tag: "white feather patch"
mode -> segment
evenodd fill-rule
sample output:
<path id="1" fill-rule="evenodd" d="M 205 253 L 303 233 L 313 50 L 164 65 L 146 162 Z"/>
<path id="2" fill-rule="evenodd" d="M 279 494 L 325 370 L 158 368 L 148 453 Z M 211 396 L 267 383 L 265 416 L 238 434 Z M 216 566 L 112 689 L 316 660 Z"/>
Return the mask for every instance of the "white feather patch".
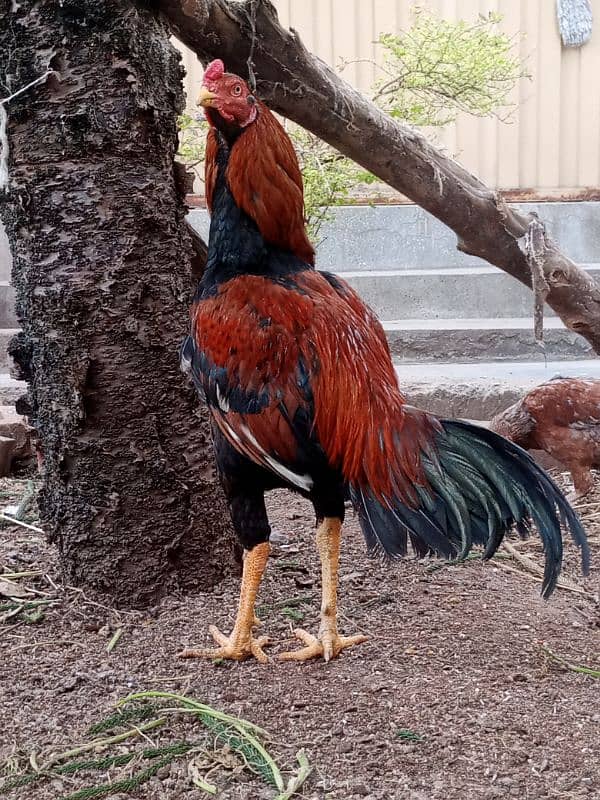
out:
<path id="1" fill-rule="evenodd" d="M 257 449 L 268 466 L 277 474 L 289 482 L 306 491 L 310 491 L 313 485 L 313 479 L 308 475 L 300 475 L 294 472 L 279 462 L 267 453 L 261 446 L 247 426 L 243 425 L 241 429 L 252 445 Z"/>
<path id="2" fill-rule="evenodd" d="M 228 435 L 235 441 L 241 444 L 240 438 L 234 429 L 228 424 L 224 418 L 221 418 L 220 423 L 223 429 L 227 431 Z"/>
<path id="3" fill-rule="evenodd" d="M 230 408 L 229 402 L 227 400 L 222 394 L 218 384 L 216 384 L 216 395 L 218 404 L 221 410 L 225 413 L 229 412 Z"/>

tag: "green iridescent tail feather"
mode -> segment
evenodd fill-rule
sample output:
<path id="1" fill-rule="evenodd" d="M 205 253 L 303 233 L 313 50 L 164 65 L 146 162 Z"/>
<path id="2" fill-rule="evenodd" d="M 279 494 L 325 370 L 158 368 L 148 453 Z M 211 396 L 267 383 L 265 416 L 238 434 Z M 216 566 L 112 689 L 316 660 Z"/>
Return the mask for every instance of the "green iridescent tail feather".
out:
<path id="1" fill-rule="evenodd" d="M 382 502 L 362 487 L 351 486 L 350 491 L 369 550 L 395 559 L 407 554 L 409 540 L 419 556 L 431 553 L 450 559 L 463 559 L 475 544 L 484 548 L 483 558 L 492 558 L 505 534 L 514 526 L 523 539 L 528 536 L 533 525 L 538 530 L 545 551 L 545 568 L 541 595 L 548 597 L 554 589 L 561 569 L 563 545 L 562 530 L 567 529 L 581 552 L 583 574 L 589 573 L 589 552 L 586 536 L 580 521 L 559 488 L 527 452 L 500 436 L 482 427 L 455 420 L 440 420 L 441 429 L 435 432 L 431 450 L 420 455 L 429 487 L 416 487 L 419 502 L 412 507 L 397 498 Z"/>

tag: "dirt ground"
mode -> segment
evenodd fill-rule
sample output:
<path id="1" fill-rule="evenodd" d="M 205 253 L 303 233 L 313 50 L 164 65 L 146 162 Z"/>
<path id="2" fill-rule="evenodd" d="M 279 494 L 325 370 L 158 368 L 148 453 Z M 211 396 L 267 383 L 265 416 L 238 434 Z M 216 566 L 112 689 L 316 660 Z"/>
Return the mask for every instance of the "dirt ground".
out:
<path id="1" fill-rule="evenodd" d="M 56 600 L 36 624 L 15 616 L 0 624 L 0 685 L 1 689 L 0 778 L 44 762 L 48 755 L 85 741 L 89 725 L 110 713 L 115 703 L 133 691 L 160 689 L 189 695 L 220 710 L 251 720 L 270 731 L 271 749 L 283 767 L 292 768 L 296 752 L 303 747 L 314 770 L 299 794 L 312 800 L 486 800 L 490 798 L 589 800 L 600 798 L 600 680 L 564 668 L 544 652 L 543 645 L 569 662 L 600 669 L 600 491 L 583 508 L 592 550 L 592 574 L 584 584 L 574 548 L 567 542 L 564 573 L 586 592 L 558 590 L 548 603 L 540 599 L 537 579 L 507 554 L 491 563 L 474 561 L 432 570 L 433 563 L 404 562 L 390 568 L 366 558 L 358 524 L 349 514 L 341 562 L 340 622 L 343 633 L 369 633 L 369 642 L 347 651 L 332 663 L 215 664 L 204 661 L 180 661 L 174 656 L 182 647 L 207 645 L 209 622 L 230 630 L 238 592 L 238 579 L 232 578 L 208 594 L 165 598 L 157 607 L 141 612 L 121 613 L 61 583 L 54 553 L 39 533 L 11 526 L 0 529 L 0 572 L 40 572 L 22 580 L 39 598 Z M 271 520 L 283 538 L 274 550 L 259 598 L 263 630 L 273 638 L 272 654 L 294 646 L 291 628 L 301 625 L 314 632 L 318 625 L 319 592 L 318 561 L 313 542 L 313 520 L 308 504 L 283 492 L 270 496 Z M 185 759 L 177 759 L 131 794 L 104 794 L 109 798 L 148 800 L 210 797 L 192 784 Z M 216 778 L 221 797 L 236 800 L 273 798 L 277 793 L 243 772 L 223 768 Z M 82 785 L 71 777 L 60 776 L 3 793 L 9 799 L 65 798 Z M 531 540 L 516 546 L 540 563 L 540 546 Z M 106 648 L 117 630 L 123 631 L 110 653 Z M 191 725 L 189 716 L 173 723 Z M 102 780 L 118 774 L 108 769 Z"/>

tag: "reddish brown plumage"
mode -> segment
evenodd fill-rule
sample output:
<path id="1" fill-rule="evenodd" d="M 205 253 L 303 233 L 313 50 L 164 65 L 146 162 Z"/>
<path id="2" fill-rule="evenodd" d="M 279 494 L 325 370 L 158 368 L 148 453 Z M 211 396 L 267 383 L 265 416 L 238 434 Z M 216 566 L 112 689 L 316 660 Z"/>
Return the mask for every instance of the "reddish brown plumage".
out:
<path id="1" fill-rule="evenodd" d="M 205 197 L 208 210 L 212 213 L 212 201 L 217 178 L 217 162 L 218 146 L 216 130 L 211 127 L 207 135 L 205 151 Z"/>
<path id="2" fill-rule="evenodd" d="M 314 400 L 314 429 L 331 465 L 341 470 L 346 481 L 370 490 L 379 498 L 399 497 L 414 502 L 413 484 L 425 485 L 420 458 L 437 425 L 426 413 L 406 407 L 399 389 L 382 326 L 349 285 L 337 279 L 334 286 L 319 272 L 307 271 L 294 276 L 297 289 L 285 287 L 260 276 L 243 275 L 222 285 L 214 298 L 204 301 L 198 308 L 194 324 L 198 345 L 217 367 L 224 367 L 235 383 L 259 393 L 264 386 L 275 387 L 281 392 L 290 417 L 304 400 L 296 382 L 299 358 L 308 368 Z M 282 416 L 276 398 L 267 410 L 255 415 L 217 415 L 217 423 L 233 445 L 231 429 L 243 441 L 241 426 L 245 424 L 264 451 L 292 463 L 296 443 L 291 429 Z M 258 453 L 245 442 L 244 452 L 256 461 Z M 260 327 L 258 320 L 269 320 L 270 324 Z M 332 316 L 338 323 L 332 326 Z"/>
<path id="3" fill-rule="evenodd" d="M 232 146 L 226 173 L 227 180 L 237 205 L 253 219 L 267 242 L 292 253 L 305 262 L 314 265 L 314 249 L 306 234 L 304 213 L 303 182 L 296 154 L 289 138 L 280 123 L 264 104 L 257 101 L 258 114 L 255 120 L 242 130 Z M 220 134 L 214 126 L 208 132 L 205 160 L 205 187 L 207 206 L 211 210 L 216 177 L 217 138 Z M 211 121 L 211 112 L 206 115 Z"/>
<path id="4" fill-rule="evenodd" d="M 232 148 L 227 171 L 227 179 L 237 205 L 253 219 L 267 242 L 294 253 L 299 259 L 314 265 L 314 250 L 306 234 L 304 214 L 303 181 L 294 149 L 289 138 L 278 121 L 263 103 L 258 103 L 258 115 L 255 121 L 244 130 Z"/>
<path id="5" fill-rule="evenodd" d="M 522 399 L 494 418 L 491 423 L 491 429 L 527 449 L 539 449 L 547 452 L 571 470 L 576 493 L 581 496 L 593 488 L 592 468 L 600 469 L 600 380 L 565 379 L 554 380 L 536 387 Z"/>

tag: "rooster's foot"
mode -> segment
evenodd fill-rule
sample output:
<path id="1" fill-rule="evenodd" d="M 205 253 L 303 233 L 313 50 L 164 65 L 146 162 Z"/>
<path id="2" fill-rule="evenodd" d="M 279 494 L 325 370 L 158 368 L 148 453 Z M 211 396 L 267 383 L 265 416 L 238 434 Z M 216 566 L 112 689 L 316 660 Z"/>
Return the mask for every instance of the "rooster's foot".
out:
<path id="1" fill-rule="evenodd" d="M 366 641 L 368 637 L 364 635 L 341 636 L 334 630 L 321 631 L 318 638 L 302 629 L 296 629 L 293 634 L 306 645 L 299 650 L 286 652 L 277 656 L 281 660 L 290 660 L 303 661 L 322 656 L 326 662 L 338 656 L 343 649 Z"/>
<path id="2" fill-rule="evenodd" d="M 261 636 L 256 639 L 250 635 L 246 637 L 236 637 L 232 634 L 229 638 L 221 633 L 216 626 L 210 626 L 209 631 L 219 647 L 211 649 L 186 649 L 179 653 L 180 658 L 195 658 L 222 659 L 241 661 L 253 657 L 261 663 L 268 663 L 269 659 L 262 649 L 269 643 L 269 636 Z"/>

